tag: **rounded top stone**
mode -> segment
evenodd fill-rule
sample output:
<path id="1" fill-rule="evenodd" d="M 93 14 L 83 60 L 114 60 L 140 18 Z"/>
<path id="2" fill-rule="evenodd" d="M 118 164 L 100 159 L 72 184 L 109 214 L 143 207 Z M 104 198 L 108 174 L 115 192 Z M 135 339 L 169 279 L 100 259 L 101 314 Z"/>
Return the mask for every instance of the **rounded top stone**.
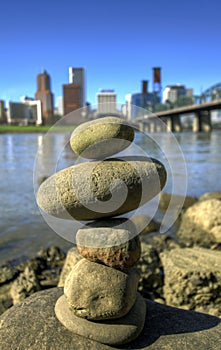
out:
<path id="1" fill-rule="evenodd" d="M 84 158 L 91 159 L 96 159 L 103 158 L 108 156 L 113 155 L 129 147 L 134 138 L 134 130 L 132 126 L 131 126 L 121 118 L 113 117 L 105 117 L 90 121 L 82 124 L 75 129 L 72 134 L 70 139 L 70 143 L 71 147 L 76 154 Z"/>

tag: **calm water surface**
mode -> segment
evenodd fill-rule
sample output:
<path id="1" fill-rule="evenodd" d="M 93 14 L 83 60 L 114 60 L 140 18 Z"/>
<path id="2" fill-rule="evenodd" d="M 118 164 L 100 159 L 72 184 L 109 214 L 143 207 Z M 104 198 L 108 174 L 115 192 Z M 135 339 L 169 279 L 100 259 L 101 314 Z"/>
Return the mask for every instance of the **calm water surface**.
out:
<path id="1" fill-rule="evenodd" d="M 32 256 L 41 248 L 53 244 L 58 245 L 64 249 L 68 249 L 72 244 L 58 236 L 44 221 L 37 207 L 33 188 L 37 188 L 41 177 L 51 175 L 54 171 L 54 166 L 56 162 L 56 171 L 70 165 L 74 164 L 75 160 L 67 144 L 68 135 L 60 134 L 51 134 L 46 143 L 43 134 L 2 134 L 0 138 L 0 162 L 1 166 L 0 179 L 0 211 L 1 215 L 0 226 L 0 263 L 10 259 L 17 259 L 23 256 Z M 220 179 L 221 169 L 221 131 L 214 131 L 210 134 L 202 133 L 197 134 L 191 133 L 181 133 L 175 135 L 184 156 L 187 170 L 187 194 L 198 197 L 208 191 L 221 191 L 221 183 Z M 145 137 L 139 136 L 136 141 L 146 153 L 161 160 L 167 167 L 173 163 L 173 175 L 178 179 L 181 190 L 185 183 L 185 174 L 183 174 L 183 162 L 167 133 L 155 135 L 155 143 L 151 144 Z M 39 148 L 42 153 L 38 166 L 35 170 L 36 180 L 33 186 L 33 172 L 36 153 Z M 170 175 L 165 190 L 171 193 L 172 187 Z"/>

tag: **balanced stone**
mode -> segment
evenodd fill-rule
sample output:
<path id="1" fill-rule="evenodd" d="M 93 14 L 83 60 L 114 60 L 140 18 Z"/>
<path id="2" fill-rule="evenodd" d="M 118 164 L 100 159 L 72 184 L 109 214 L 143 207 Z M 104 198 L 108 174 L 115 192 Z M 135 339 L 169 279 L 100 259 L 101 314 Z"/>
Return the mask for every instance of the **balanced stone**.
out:
<path id="1" fill-rule="evenodd" d="M 82 229 L 78 230 L 76 237 L 76 241 L 78 250 L 81 255 L 87 259 L 91 261 L 104 264 L 110 267 L 117 268 L 123 270 L 128 268 L 132 266 L 139 260 L 141 252 L 140 240 L 138 236 L 134 237 L 132 235 L 129 231 L 122 229 L 115 229 L 104 227 L 98 228 L 92 228 Z"/>
<path id="2" fill-rule="evenodd" d="M 62 170 L 53 175 L 42 183 L 38 191 L 37 200 L 39 207 L 48 214 L 61 218 L 65 218 L 69 219 L 73 217 L 77 220 L 92 220 L 104 217 L 120 215 L 136 209 L 150 200 L 159 193 L 164 186 L 166 181 L 166 171 L 162 163 L 154 159 L 145 157 L 135 157 L 125 157 L 121 159 L 109 159 L 102 161 L 97 161 L 87 162 L 72 166 Z"/>
<path id="3" fill-rule="evenodd" d="M 134 129 L 127 123 L 120 118 L 112 117 L 107 117 L 98 119 L 84 123 L 77 127 L 72 134 L 70 140 L 71 147 L 75 153 L 85 158 L 92 159 L 103 158 L 117 153 L 128 147 L 134 139 Z"/>
<path id="4" fill-rule="evenodd" d="M 64 296 L 60 297 L 57 301 L 55 307 L 55 311 L 56 315 L 59 320 L 69 331 L 87 338 L 95 340 L 100 343 L 115 345 L 127 343 L 138 337 L 142 330 L 144 326 L 146 314 L 146 305 L 144 299 L 137 293 L 136 301 L 130 311 L 123 317 L 117 319 L 111 320 L 96 321 L 96 322 L 84 319 L 77 316 L 71 311 L 69 306 Z"/>
<path id="5" fill-rule="evenodd" d="M 75 315 L 81 317 L 94 320 L 100 320 L 114 318 L 119 318 L 128 313 L 134 304 L 136 299 L 136 295 L 139 277 L 138 273 L 132 268 L 128 274 L 97 263 L 91 262 L 85 259 L 81 259 L 74 267 L 66 279 L 64 289 L 64 295 L 65 295 L 70 308 Z"/>

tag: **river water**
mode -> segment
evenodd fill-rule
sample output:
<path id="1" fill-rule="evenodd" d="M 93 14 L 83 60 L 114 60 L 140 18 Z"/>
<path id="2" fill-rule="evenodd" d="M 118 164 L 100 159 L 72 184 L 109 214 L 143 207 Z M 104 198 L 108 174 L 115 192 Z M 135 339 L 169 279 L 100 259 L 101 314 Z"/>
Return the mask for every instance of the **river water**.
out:
<path id="1" fill-rule="evenodd" d="M 37 134 L 0 134 L 0 160 L 1 164 L 0 181 L 0 211 L 1 215 L 0 226 L 0 263 L 10 260 L 33 256 L 40 248 L 55 244 L 66 250 L 73 245 L 59 236 L 47 224 L 42 217 L 37 206 L 34 191 L 37 187 L 42 177 L 47 176 L 58 170 L 77 162 L 70 150 L 67 142 L 69 134 L 53 133 L 49 135 Z M 221 183 L 220 179 L 221 169 L 221 131 L 214 131 L 210 133 L 201 133 L 195 134 L 190 132 L 177 134 L 171 138 L 168 133 L 156 134 L 149 139 L 143 135 L 137 135 L 136 140 L 137 148 L 141 148 L 146 154 L 157 158 L 163 162 L 167 168 L 169 175 L 167 184 L 164 191 L 191 195 L 197 197 L 206 192 L 215 191 L 221 191 Z M 38 151 L 38 160 L 36 164 L 36 155 Z M 173 175 L 173 183 L 171 183 L 171 175 Z M 132 153 L 137 152 L 133 148 Z M 33 172 L 34 174 L 34 186 L 33 183 Z"/>

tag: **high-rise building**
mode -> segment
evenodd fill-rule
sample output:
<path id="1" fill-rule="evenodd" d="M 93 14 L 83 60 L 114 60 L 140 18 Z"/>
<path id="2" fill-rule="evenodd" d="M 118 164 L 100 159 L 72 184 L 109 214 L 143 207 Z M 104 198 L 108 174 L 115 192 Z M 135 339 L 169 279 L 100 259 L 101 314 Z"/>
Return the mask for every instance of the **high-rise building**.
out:
<path id="1" fill-rule="evenodd" d="M 84 107 L 85 105 L 85 69 L 83 68 L 77 68 L 69 67 L 69 84 L 75 84 L 79 85 L 80 89 L 80 107 Z"/>
<path id="2" fill-rule="evenodd" d="M 4 100 L 0 100 L 0 123 L 4 123 L 6 121 L 5 108 L 5 102 Z"/>
<path id="3" fill-rule="evenodd" d="M 57 113 L 58 111 L 58 115 L 63 116 L 64 114 L 63 98 L 62 96 L 58 96 L 57 100 L 58 108 Z"/>
<path id="4" fill-rule="evenodd" d="M 143 114 L 143 110 L 139 109 L 141 108 L 144 109 L 151 110 L 152 108 L 154 97 L 154 93 L 152 92 L 148 92 L 148 81 L 143 79 L 141 87 L 141 92 L 126 95 L 125 99 L 126 101 L 126 114 L 128 119 L 133 119 L 137 117 L 139 117 L 139 113 Z M 157 99 L 158 103 L 159 103 L 159 98 Z"/>
<path id="5" fill-rule="evenodd" d="M 192 89 L 188 89 L 184 86 L 186 85 L 177 84 L 175 85 L 167 85 L 163 92 L 163 101 L 165 102 L 169 102 L 174 103 L 182 96 L 186 96 L 190 97 L 193 96 L 193 91 Z"/>
<path id="6" fill-rule="evenodd" d="M 82 107 L 82 106 L 80 102 L 80 86 L 77 84 L 71 83 L 73 84 L 64 84 L 63 87 L 63 107 L 64 115 L 65 115 L 73 111 Z"/>
<path id="7" fill-rule="evenodd" d="M 84 68 L 76 68 L 70 67 L 69 70 L 69 84 L 64 84 L 63 87 L 63 109 L 64 115 L 65 115 L 77 109 L 81 108 L 85 106 L 85 72 Z"/>
<path id="8" fill-rule="evenodd" d="M 42 123 L 42 105 L 40 100 L 34 100 L 26 97 L 22 97 L 20 104 L 19 102 L 13 102 L 9 101 L 8 106 L 7 122 L 10 124 L 18 124 L 29 125 L 27 124 L 41 125 Z"/>
<path id="9" fill-rule="evenodd" d="M 107 89 L 103 89 L 98 92 L 97 95 L 97 114 L 113 114 L 117 113 L 116 98 L 116 93 L 111 89 L 105 90 Z"/>
<path id="10" fill-rule="evenodd" d="M 44 70 L 39 74 L 37 76 L 37 90 L 35 94 L 35 98 L 36 100 L 40 100 L 42 105 L 42 112 L 43 120 L 44 122 L 48 119 L 47 118 L 52 116 L 54 111 L 54 97 L 51 91 L 51 87 L 50 78 L 49 74 Z"/>

